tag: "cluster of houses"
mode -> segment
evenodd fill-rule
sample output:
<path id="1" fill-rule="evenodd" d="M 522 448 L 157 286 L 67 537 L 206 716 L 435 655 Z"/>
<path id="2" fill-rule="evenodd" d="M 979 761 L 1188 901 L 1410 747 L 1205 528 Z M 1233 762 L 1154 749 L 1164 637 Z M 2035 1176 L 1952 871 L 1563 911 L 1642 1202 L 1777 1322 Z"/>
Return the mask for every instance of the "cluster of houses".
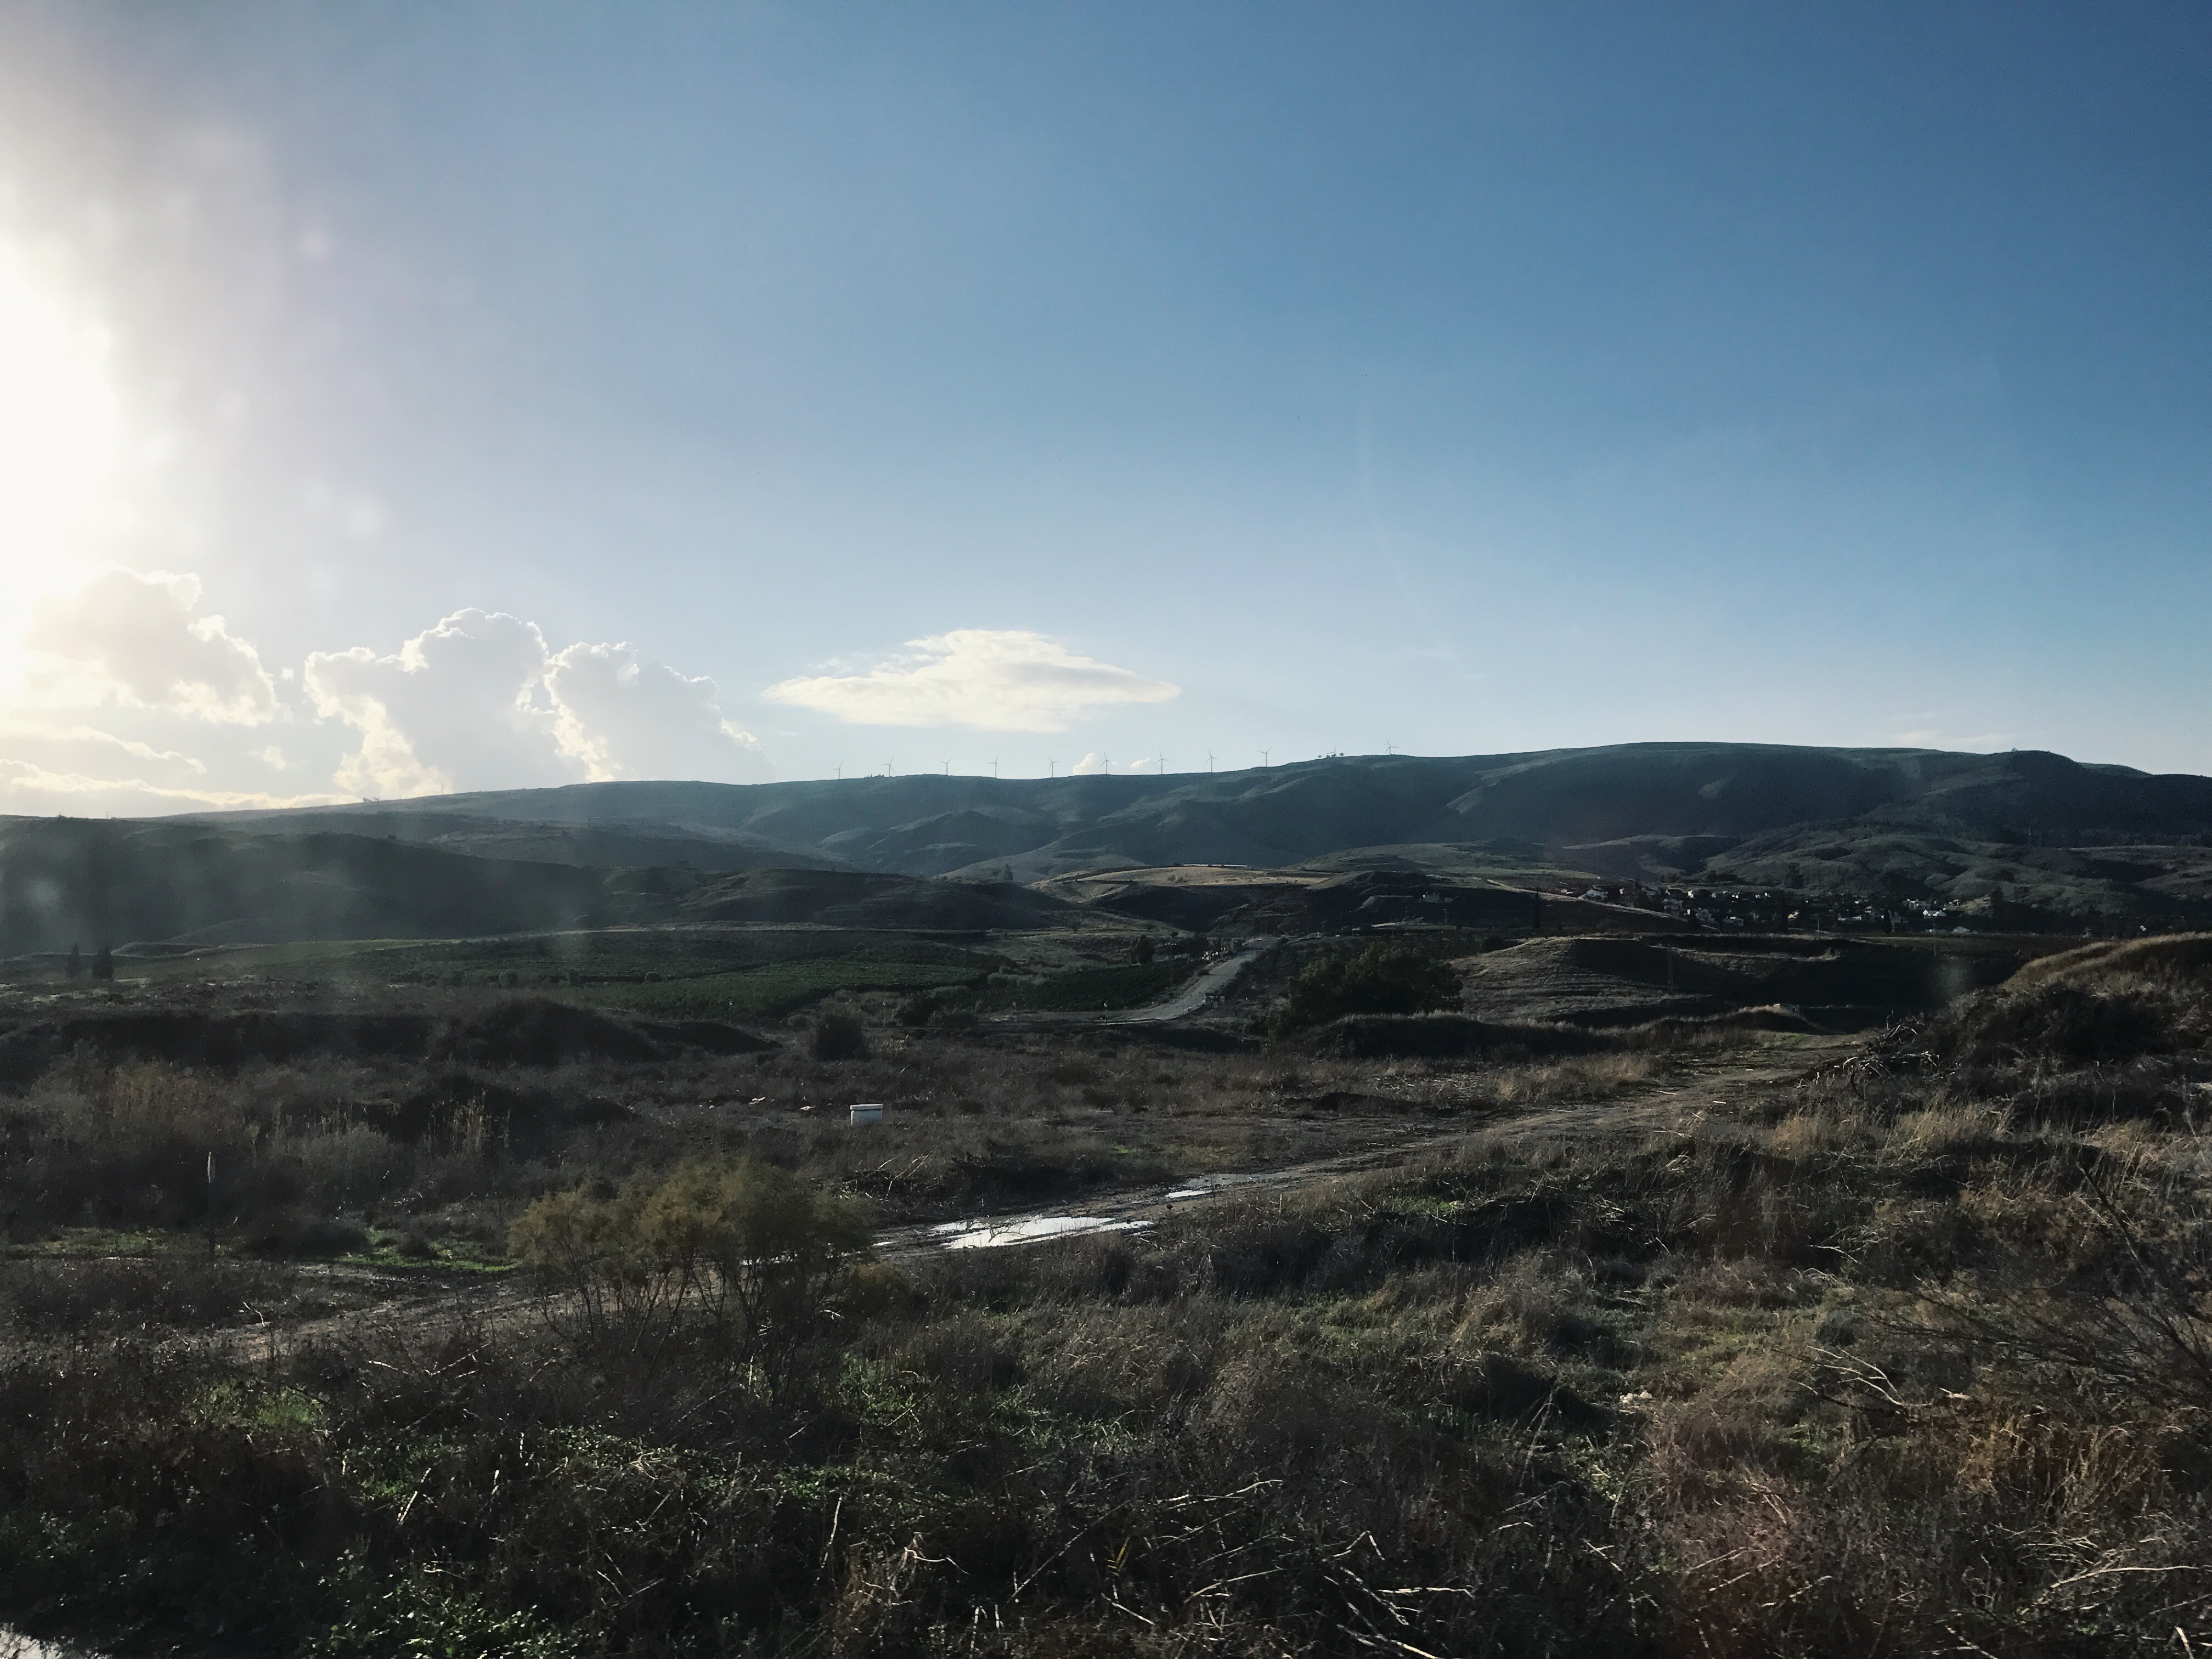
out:
<path id="1" fill-rule="evenodd" d="M 1963 919 L 1941 902 L 1929 900 L 1875 901 L 1840 895 L 1822 901 L 1784 890 L 1667 884 L 1632 880 L 1596 883 L 1580 896 L 1585 900 L 1666 915 L 1705 928 L 1753 932 L 1966 932 Z"/>

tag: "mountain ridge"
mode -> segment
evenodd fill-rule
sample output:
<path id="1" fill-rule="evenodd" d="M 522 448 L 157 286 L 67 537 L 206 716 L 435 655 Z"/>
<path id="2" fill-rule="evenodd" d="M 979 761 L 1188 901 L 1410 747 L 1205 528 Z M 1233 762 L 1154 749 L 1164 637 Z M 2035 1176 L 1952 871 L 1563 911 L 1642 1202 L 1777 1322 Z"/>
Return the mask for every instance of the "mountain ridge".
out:
<path id="1" fill-rule="evenodd" d="M 1011 872 L 1025 881 L 1118 862 L 1287 865 L 1349 847 L 1516 840 L 1559 850 L 1643 837 L 1733 843 L 1796 827 L 1855 822 L 2005 842 L 2212 834 L 2212 779 L 2082 763 L 2039 750 L 1978 755 L 1935 750 L 1685 743 L 1629 744 L 1471 757 L 1340 757 L 1237 772 L 1027 780 L 951 777 L 941 774 L 750 785 L 647 781 L 592 783 L 272 812 L 192 815 L 195 821 L 276 830 L 372 818 L 381 833 L 469 850 L 521 842 L 518 825 L 640 839 L 708 868 L 759 867 L 777 861 L 928 876 Z"/>

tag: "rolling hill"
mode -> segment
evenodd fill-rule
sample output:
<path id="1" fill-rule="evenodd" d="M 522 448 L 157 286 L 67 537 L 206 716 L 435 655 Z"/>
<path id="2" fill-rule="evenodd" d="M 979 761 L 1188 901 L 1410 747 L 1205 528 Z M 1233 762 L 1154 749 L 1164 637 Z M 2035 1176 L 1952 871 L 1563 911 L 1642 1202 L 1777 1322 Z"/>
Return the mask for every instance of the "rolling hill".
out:
<path id="1" fill-rule="evenodd" d="M 1594 877 L 1706 882 L 1981 906 L 1989 923 L 2027 929 L 2212 921 L 2212 778 L 2154 775 L 2045 755 L 1669 743 L 1459 758 L 1349 757 L 1223 775 L 1000 780 L 931 775 L 759 785 L 624 781 L 314 809 L 140 821 L 17 819 L 0 822 L 0 952 L 16 954 L 136 939 L 451 936 L 664 921 L 813 921 L 876 927 L 964 928 L 1047 925 L 1080 894 L 1054 879 L 1075 872 L 1210 865 L 1334 872 L 1392 869 L 1448 880 L 1565 883 Z M 1212 912 L 1210 896 L 1125 893 L 1107 907 L 1131 915 Z"/>
<path id="2" fill-rule="evenodd" d="M 1694 873 L 1755 838 L 1822 829 L 1948 838 L 1963 843 L 2061 847 L 2181 842 L 2212 835 L 2212 778 L 2153 775 L 2031 750 L 1986 756 L 1905 749 L 1832 749 L 1720 744 L 1651 744 L 1474 757 L 1346 757 L 1237 773 L 1018 780 L 918 775 L 744 786 L 672 782 L 605 783 L 210 818 L 254 830 L 361 830 L 453 850 L 591 863 L 687 861 L 704 870 L 813 865 L 921 876 L 1010 873 L 1023 882 L 1090 868 L 1212 863 L 1278 868 L 1342 850 L 1415 844 L 1497 845 L 1593 873 Z"/>

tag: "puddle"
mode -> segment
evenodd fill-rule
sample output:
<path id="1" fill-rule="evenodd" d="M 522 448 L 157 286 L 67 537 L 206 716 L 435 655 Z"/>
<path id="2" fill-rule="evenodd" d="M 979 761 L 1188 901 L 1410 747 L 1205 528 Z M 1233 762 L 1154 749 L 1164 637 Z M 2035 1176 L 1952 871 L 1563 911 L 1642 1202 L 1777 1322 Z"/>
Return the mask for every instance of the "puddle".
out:
<path id="1" fill-rule="evenodd" d="M 1099 1233 L 1139 1231 L 1152 1224 L 1147 1221 L 1068 1215 L 1037 1215 L 1005 1220 L 945 1223 L 932 1229 L 933 1241 L 942 1248 L 951 1249 L 990 1248 Z"/>
<path id="2" fill-rule="evenodd" d="M 1229 1173 L 1202 1178 L 1166 1192 L 1163 1196 L 1167 1201 L 1181 1201 L 1214 1196 L 1224 1190 L 1237 1187 L 1268 1182 L 1278 1178 L 1268 1171 L 1243 1173 Z"/>
<path id="3" fill-rule="evenodd" d="M 83 1650 L 43 1642 L 0 1626 L 0 1659 L 92 1659 Z"/>

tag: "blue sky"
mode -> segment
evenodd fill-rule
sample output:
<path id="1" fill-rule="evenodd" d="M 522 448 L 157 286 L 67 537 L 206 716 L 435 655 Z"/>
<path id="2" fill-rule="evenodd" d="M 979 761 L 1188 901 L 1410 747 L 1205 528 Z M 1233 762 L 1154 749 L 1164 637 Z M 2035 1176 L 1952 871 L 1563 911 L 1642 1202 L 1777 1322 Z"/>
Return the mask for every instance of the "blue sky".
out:
<path id="1" fill-rule="evenodd" d="M 2212 14 L 2197 6 L 117 6 L 0 5 L 0 569 L 9 575 L 0 811 L 130 811 L 674 772 L 740 779 L 874 769 L 1245 765 L 1334 750 L 1465 753 L 1664 738 L 2055 750 L 2162 770 L 2212 771 L 2205 626 L 2212 578 Z"/>

